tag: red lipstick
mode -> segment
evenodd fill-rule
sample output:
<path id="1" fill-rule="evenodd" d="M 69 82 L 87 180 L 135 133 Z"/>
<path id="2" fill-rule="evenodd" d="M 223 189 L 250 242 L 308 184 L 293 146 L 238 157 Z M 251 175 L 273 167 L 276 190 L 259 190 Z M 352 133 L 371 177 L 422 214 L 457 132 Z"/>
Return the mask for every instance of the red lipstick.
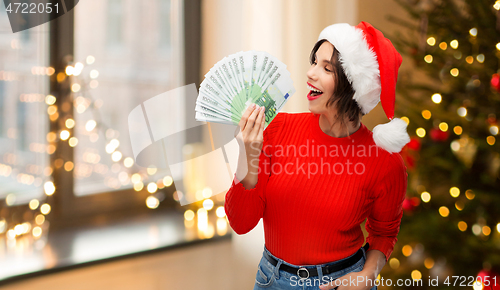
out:
<path id="1" fill-rule="evenodd" d="M 311 101 L 318 98 L 323 95 L 322 91 L 321 93 L 314 92 L 314 94 L 313 92 L 311 89 L 307 95 L 308 100 Z M 320 91 L 319 89 L 312 85 L 308 82 L 307 83 L 308 86 Z M 312 96 L 312 92 L 313 94 Z"/>

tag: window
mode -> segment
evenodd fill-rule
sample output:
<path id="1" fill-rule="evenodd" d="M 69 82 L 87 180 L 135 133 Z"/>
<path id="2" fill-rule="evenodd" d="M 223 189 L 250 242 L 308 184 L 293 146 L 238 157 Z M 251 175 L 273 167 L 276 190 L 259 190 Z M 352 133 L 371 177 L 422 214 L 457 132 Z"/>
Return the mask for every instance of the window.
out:
<path id="1" fill-rule="evenodd" d="M 5 117 L 4 118 L 5 113 L 4 111 L 5 105 L 4 86 L 4 81 L 0 80 L 0 138 L 4 136 L 4 131 Z"/>
<path id="2" fill-rule="evenodd" d="M 16 207 L 26 204 L 33 199 L 40 199 L 44 197 L 43 183 L 50 178 L 49 155 L 47 151 L 47 144 L 46 137 L 48 130 L 47 106 L 45 102 L 45 97 L 49 92 L 49 74 L 48 25 L 44 24 L 30 29 L 28 34 L 18 33 L 13 34 L 10 25 L 8 18 L 5 13 L 5 7 L 2 7 L 0 21 L 0 82 L 0 199 L 4 200 L 9 207 Z"/>
<path id="3" fill-rule="evenodd" d="M 108 0 L 107 11 L 107 17 L 103 20 L 107 20 L 107 24 L 106 31 L 107 31 L 106 40 L 110 46 L 114 46 L 122 44 L 123 40 L 123 8 L 124 2 L 121 0 Z M 94 7 L 97 7 L 94 2 Z"/>
<path id="4" fill-rule="evenodd" d="M 84 67 L 81 73 L 73 79 L 82 88 L 72 94 L 74 109 L 75 126 L 74 131 L 79 144 L 74 147 L 74 195 L 79 196 L 92 195 L 117 190 L 133 190 L 133 180 L 139 176 L 143 187 L 152 182 L 161 184 L 162 180 L 169 175 L 169 171 L 152 169 L 148 171 L 134 164 L 128 131 L 128 115 L 136 106 L 157 95 L 182 85 L 184 79 L 178 72 L 182 71 L 180 57 L 183 46 L 180 41 L 172 41 L 172 36 L 182 34 L 181 2 L 164 0 L 131 1 L 111 0 L 107 1 L 107 12 L 103 14 L 106 2 L 99 0 L 88 0 L 79 3 L 75 18 L 75 63 L 80 62 Z M 177 115 L 184 110 L 183 99 L 165 109 L 165 114 L 172 116 L 171 123 L 183 121 Z M 118 54 L 108 49 L 110 45 L 126 44 L 126 48 Z M 150 45 L 158 35 L 161 49 L 169 48 L 169 52 L 166 56 L 160 48 Z M 183 146 L 180 142 L 170 146 Z M 152 15 L 157 15 L 157 19 L 150 19 Z M 100 27 L 104 23 L 108 27 Z"/>
<path id="5" fill-rule="evenodd" d="M 16 148 L 19 150 L 26 151 L 27 145 L 26 137 L 27 131 L 27 122 L 26 117 L 27 119 L 26 111 L 27 109 L 26 102 L 19 100 L 17 103 L 16 114 L 17 120 L 17 124 L 16 137 L 17 141 Z"/>
<path id="6" fill-rule="evenodd" d="M 171 20 L 172 20 L 171 13 L 171 0 L 158 0 L 160 8 L 159 10 L 159 27 L 158 31 L 159 35 L 159 43 L 160 49 L 168 51 L 171 47 L 171 31 L 172 27 Z"/>
<path id="7" fill-rule="evenodd" d="M 127 118 L 132 109 L 159 94 L 200 80 L 200 0 L 191 0 L 185 8 L 183 0 L 148 0 L 142 1 L 100 0 L 73 1 L 65 0 L 67 8 L 69 2 L 79 3 L 73 11 L 50 22 L 21 33 L 12 34 L 8 17 L 0 17 L 0 174 L 0 199 L 6 200 L 7 207 L 0 206 L 0 240 L 6 235 L 5 244 L 0 243 L 1 267 L 7 265 L 8 270 L 0 274 L 0 280 L 53 267 L 65 266 L 152 249 L 147 239 L 133 239 L 134 233 L 129 232 L 127 236 L 115 235 L 131 229 L 130 225 L 138 220 L 151 222 L 152 227 L 166 232 L 158 247 L 187 242 L 196 238 L 205 239 L 213 236 L 227 233 L 227 225 L 224 218 L 217 218 L 213 210 L 211 216 L 218 222 L 195 225 L 194 220 L 185 221 L 183 213 L 172 209 L 177 203 L 172 199 L 173 187 L 165 188 L 153 194 L 145 190 L 150 182 L 160 187 L 169 174 L 168 169 L 143 168 L 136 165 L 132 157 Z M 170 119 L 165 126 L 175 126 L 184 123 L 194 104 L 185 104 L 183 98 L 171 102 L 163 111 Z M 166 198 L 161 204 L 166 211 L 148 209 L 144 201 L 153 195 Z M 129 239 L 128 247 L 119 249 L 103 233 L 104 226 L 111 230 L 106 233 L 118 239 Z M 170 141 L 168 145 L 179 150 L 185 145 L 187 133 Z M 89 232 L 91 240 L 101 245 L 108 243 L 97 253 L 89 241 L 74 234 Z M 201 130 L 190 130 L 189 142 L 200 142 Z M 190 35 L 188 45 L 184 45 L 184 34 Z M 139 175 L 140 187 L 133 181 Z M 156 231 L 152 234 L 156 244 L 158 235 Z M 189 15 L 187 25 L 184 17 L 185 13 Z M 187 62 L 182 55 L 191 55 Z M 169 222 L 156 225 L 157 220 Z M 67 238 L 74 237 L 72 245 Z"/>

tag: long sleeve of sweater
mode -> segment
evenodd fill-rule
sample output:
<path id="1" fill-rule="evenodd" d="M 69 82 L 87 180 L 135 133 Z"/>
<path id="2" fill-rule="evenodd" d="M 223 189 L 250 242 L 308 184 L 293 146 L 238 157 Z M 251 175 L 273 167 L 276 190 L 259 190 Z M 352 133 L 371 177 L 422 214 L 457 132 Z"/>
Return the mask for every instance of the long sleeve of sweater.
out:
<path id="1" fill-rule="evenodd" d="M 224 207 L 227 217 L 232 228 L 237 234 L 245 234 L 252 230 L 263 216 L 266 203 L 265 198 L 265 193 L 268 180 L 271 173 L 270 169 L 272 160 L 273 150 L 272 145 L 278 134 L 283 122 L 284 115 L 279 113 L 277 115 L 264 131 L 262 152 L 259 157 L 259 166 L 258 181 L 255 187 L 247 190 L 235 176 L 231 187 L 226 194 Z"/>
<path id="2" fill-rule="evenodd" d="M 377 196 L 374 201 L 373 207 L 365 225 L 368 234 L 367 241 L 370 245 L 370 250 L 376 249 L 384 253 L 386 257 L 387 262 L 394 248 L 400 228 L 401 219 L 403 214 L 402 205 L 406 193 L 407 185 L 407 172 L 403 160 L 399 154 L 392 154 L 388 159 L 385 167 L 386 171 L 382 178 L 375 187 L 375 192 Z"/>

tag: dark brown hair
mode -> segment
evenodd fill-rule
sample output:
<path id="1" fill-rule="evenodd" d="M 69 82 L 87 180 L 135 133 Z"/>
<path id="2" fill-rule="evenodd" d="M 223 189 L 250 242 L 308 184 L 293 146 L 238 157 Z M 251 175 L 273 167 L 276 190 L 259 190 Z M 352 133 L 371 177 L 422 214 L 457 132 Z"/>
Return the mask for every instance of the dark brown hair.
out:
<path id="1" fill-rule="evenodd" d="M 334 50 L 330 60 L 333 68 L 333 75 L 335 79 L 335 83 L 334 92 L 325 105 L 328 107 L 335 105 L 337 109 L 337 115 L 334 124 L 340 122 L 341 126 L 347 128 L 346 120 L 353 122 L 357 125 L 360 120 L 360 116 L 361 110 L 357 103 L 353 98 L 355 92 L 345 73 L 343 68 L 339 59 L 340 54 L 334 45 Z M 315 44 L 310 55 L 310 63 L 313 64 L 316 60 L 316 53 L 320 47 L 327 39 L 322 39 Z"/>

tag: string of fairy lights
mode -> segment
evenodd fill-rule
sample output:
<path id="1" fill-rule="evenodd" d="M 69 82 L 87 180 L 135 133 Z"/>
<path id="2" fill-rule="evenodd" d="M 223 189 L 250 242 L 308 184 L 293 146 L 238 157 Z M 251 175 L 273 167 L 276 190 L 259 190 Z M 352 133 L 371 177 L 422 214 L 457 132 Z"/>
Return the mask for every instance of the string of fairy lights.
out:
<path id="1" fill-rule="evenodd" d="M 492 146 L 495 144 L 496 140 L 495 136 L 497 136 L 499 132 L 499 127 L 495 124 L 491 124 L 488 129 L 491 134 L 486 139 L 487 144 Z M 482 63 L 486 60 L 484 54 L 477 54 L 475 57 L 471 55 L 467 56 L 464 60 L 469 64 L 473 64 L 474 58 L 478 63 Z M 460 106 L 457 110 L 457 114 L 469 121 L 472 121 L 471 117 L 467 113 L 467 108 L 464 106 Z M 442 100 L 442 95 L 439 93 L 434 93 L 431 97 L 432 103 L 439 104 Z M 432 115 L 430 110 L 425 109 L 421 113 L 423 118 L 427 120 L 431 119 Z M 424 128 L 420 127 L 416 129 L 416 135 L 421 138 L 425 137 L 426 131 Z M 453 127 L 453 132 L 458 136 L 462 135 L 464 129 L 458 125 Z M 441 122 L 438 126 L 441 131 L 446 132 L 450 129 L 448 124 L 445 122 Z M 436 46 L 436 37 L 429 37 L 426 42 L 430 46 Z M 453 77 L 457 77 L 460 73 L 458 68 L 451 68 L 449 72 Z M 450 47 L 454 49 L 458 49 L 459 44 L 457 40 L 452 40 L 450 43 Z M 433 62 L 433 56 L 429 54 L 424 57 L 425 62 L 429 64 Z M 458 142 L 452 143 L 451 148 L 454 151 L 458 151 L 461 144 Z M 469 32 L 472 37 L 477 37 L 477 28 L 471 28 Z M 448 46 L 447 42 L 442 42 L 438 45 L 441 50 L 446 50 Z M 462 53 L 458 50 L 454 55 L 456 59 L 462 59 Z M 480 85 L 480 80 L 476 79 L 472 82 L 476 87 Z M 409 120 L 406 116 L 401 118 L 409 125 Z M 500 43 L 498 43 L 495 48 L 500 52 Z M 490 118 L 494 119 L 496 117 L 492 115 Z"/>
<path id="2" fill-rule="evenodd" d="M 93 69 L 89 71 L 90 82 L 86 81 L 82 74 L 85 66 L 81 61 L 66 67 L 64 72 L 60 72 L 55 76 L 59 84 L 69 78 L 71 85 L 71 97 L 73 105 L 77 114 L 82 114 L 90 108 L 92 112 L 93 117 L 85 121 L 83 129 L 78 132 L 83 136 L 87 136 L 90 142 L 95 143 L 99 138 L 99 129 L 106 138 L 104 150 L 113 163 L 111 170 L 117 177 L 117 182 L 103 182 L 110 188 L 117 189 L 132 184 L 132 189 L 138 192 L 146 190 L 150 193 L 144 202 L 149 209 L 156 209 L 165 198 L 164 194 L 159 190 L 172 186 L 173 178 L 167 175 L 161 178 L 153 179 L 158 169 L 152 166 L 135 172 L 129 172 L 135 163 L 133 158 L 125 156 L 120 150 L 120 142 L 117 137 L 116 131 L 105 124 L 100 118 L 99 110 L 103 104 L 101 99 L 94 100 L 90 94 L 90 90 L 98 87 L 99 70 Z M 43 184 L 44 199 L 32 199 L 27 206 L 34 213 L 34 218 L 26 220 L 19 224 L 5 218 L 0 218 L 0 235 L 5 234 L 7 239 L 7 245 L 15 246 L 17 238 L 29 236 L 34 241 L 40 238 L 43 232 L 48 230 L 49 225 L 44 219 L 51 211 L 51 206 L 47 198 L 57 193 L 57 189 L 51 177 L 55 169 L 63 168 L 69 172 L 73 172 L 75 177 L 89 177 L 92 171 L 101 174 L 109 173 L 107 166 L 101 163 L 103 158 L 98 151 L 85 151 L 82 157 L 83 163 L 75 165 L 73 161 L 60 159 L 56 159 L 52 167 L 46 167 L 43 171 L 46 180 Z M 60 118 L 60 110 L 67 113 L 72 105 L 64 102 L 59 107 L 56 103 L 57 99 L 54 95 L 30 94 L 24 94 L 20 96 L 20 101 L 41 102 L 46 103 L 48 119 L 52 122 L 60 122 L 60 130 L 48 132 L 46 136 L 46 144 L 31 143 L 30 150 L 40 153 L 55 154 L 58 140 L 67 142 L 70 147 L 77 147 L 80 141 L 73 133 L 77 123 L 73 117 L 69 117 L 64 120 Z M 215 203 L 222 201 L 220 197 L 215 200 L 211 200 L 212 192 L 208 187 L 196 192 L 195 197 L 198 202 L 192 203 L 191 208 L 184 211 L 185 228 L 192 228 L 196 223 L 198 230 L 198 238 L 212 238 L 215 234 L 226 235 L 228 222 L 222 205 L 215 208 L 216 221 L 215 225 L 208 221 L 208 212 L 214 209 Z M 17 180 L 29 185 L 33 184 L 36 178 L 38 187 L 42 184 L 41 178 L 25 173 L 19 173 Z M 55 72 L 54 68 L 32 67 L 32 74 L 52 76 Z M 0 163 L 0 174 L 7 177 L 14 171 L 10 165 Z M 15 205 L 16 195 L 12 193 L 6 196 L 6 206 Z M 6 72 L 0 72 L 0 77 L 12 80 L 16 80 L 15 76 Z M 172 197 L 177 203 L 183 196 L 183 192 L 175 191 Z M 89 55 L 85 60 L 87 67 L 95 63 L 95 57 Z"/>
<path id="3" fill-rule="evenodd" d="M 473 156 L 478 146 L 476 141 L 465 134 L 462 126 L 458 125 L 451 127 L 447 122 L 438 122 L 437 127 L 443 132 L 452 131 L 457 136 L 461 138 L 451 141 L 450 148 L 466 164 L 471 164 Z M 467 55 L 464 59 L 463 54 L 459 49 L 459 41 L 455 39 L 448 43 L 443 41 L 439 43 L 436 37 L 430 36 L 426 41 L 427 45 L 433 47 L 437 45 L 443 52 L 449 47 L 454 50 L 453 55 L 457 60 L 463 59 L 469 66 L 476 62 L 482 65 L 486 60 L 484 54 L 480 53 L 473 55 Z M 462 220 L 457 223 L 457 229 L 462 232 L 466 231 L 470 228 L 471 232 L 476 236 L 486 238 L 491 235 L 494 229 L 487 225 L 485 218 L 479 217 L 475 224 L 470 225 L 466 222 Z M 490 135 L 486 137 L 486 143 L 491 146 L 495 145 L 497 136 L 499 132 L 499 128 L 494 114 L 490 114 L 487 119 L 492 120 L 488 125 L 488 131 Z M 461 211 L 465 208 L 465 203 L 464 199 L 458 199 L 461 193 L 459 187 L 450 187 L 449 192 L 450 196 L 457 200 L 454 204 L 456 210 Z M 403 256 L 408 257 L 415 253 L 423 253 L 423 244 L 417 244 L 412 246 L 408 244 L 401 248 Z M 417 190 L 420 194 L 420 200 L 416 200 L 417 206 L 421 201 L 425 203 L 431 202 L 431 193 L 428 192 L 423 185 L 418 185 Z M 472 117 L 468 113 L 466 104 L 459 107 L 456 111 L 457 115 L 468 121 L 472 121 Z M 436 266 L 436 261 L 431 257 L 426 257 L 423 261 L 425 268 L 429 270 Z M 445 218 L 450 215 L 450 208 L 444 205 L 439 207 L 438 213 L 441 217 Z M 473 290 L 480 290 L 485 288 L 485 281 L 482 281 L 482 277 L 478 277 L 473 286 Z M 387 262 L 392 269 L 398 269 L 401 263 L 399 259 L 393 257 Z M 431 101 L 435 104 L 440 104 L 442 100 L 442 95 L 438 92 L 431 95 Z M 423 119 L 429 120 L 433 117 L 430 109 L 425 109 L 420 112 Z M 422 272 L 416 269 L 411 271 L 411 276 L 413 280 L 418 280 L 422 279 Z M 476 195 L 473 190 L 467 189 L 464 193 L 466 200 L 473 200 Z M 423 126 L 416 129 L 415 134 L 420 138 L 424 138 L 427 133 Z M 478 33 L 478 29 L 474 27 L 468 30 L 473 43 Z M 453 67 L 448 71 L 452 77 L 458 77 L 460 73 L 459 68 Z M 434 60 L 433 54 L 425 54 L 424 61 L 430 65 Z M 481 83 L 479 79 L 473 79 L 472 86 L 479 87 Z M 493 6 L 496 10 L 500 10 L 500 1 L 496 1 Z M 497 43 L 495 47 L 498 56 L 500 51 L 500 43 Z M 411 120 L 407 117 L 401 117 L 408 125 Z M 496 224 L 496 231 L 500 234 L 500 222 Z"/>

